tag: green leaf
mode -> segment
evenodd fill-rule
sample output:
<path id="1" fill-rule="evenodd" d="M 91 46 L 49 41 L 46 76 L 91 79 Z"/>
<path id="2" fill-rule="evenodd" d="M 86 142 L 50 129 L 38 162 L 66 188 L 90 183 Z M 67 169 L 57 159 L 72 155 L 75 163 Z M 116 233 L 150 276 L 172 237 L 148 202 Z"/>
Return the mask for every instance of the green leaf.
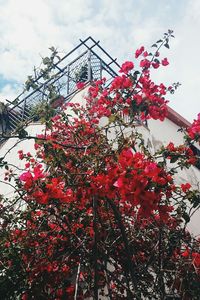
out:
<path id="1" fill-rule="evenodd" d="M 51 61 L 48 57 L 44 57 L 46 58 L 42 58 L 44 59 L 42 60 L 44 65 L 46 65 L 50 63 Z"/>
<path id="2" fill-rule="evenodd" d="M 4 167 L 7 163 L 7 161 L 3 161 L 2 159 L 4 158 L 1 158 L 0 161 L 0 168 Z"/>
<path id="3" fill-rule="evenodd" d="M 189 217 L 188 213 L 184 212 L 183 214 L 183 218 L 187 224 L 188 223 L 190 222 L 190 215 Z"/>
<path id="4" fill-rule="evenodd" d="M 183 128 L 180 128 L 176 131 L 179 132 L 183 132 Z"/>
<path id="5" fill-rule="evenodd" d="M 196 208 L 199 204 L 200 206 L 200 196 L 199 195 L 195 195 L 192 200 L 193 206 L 193 208 Z"/>
<path id="6" fill-rule="evenodd" d="M 17 98 L 11 103 L 14 105 L 18 104 L 19 100 L 19 98 Z"/>
<path id="7" fill-rule="evenodd" d="M 169 49 L 170 48 L 168 43 L 165 43 L 164 46 Z"/>
<path id="8" fill-rule="evenodd" d="M 24 137 L 28 136 L 28 132 L 26 130 L 22 129 L 21 128 L 18 132 L 19 139 L 26 138 Z"/>
<path id="9" fill-rule="evenodd" d="M 50 46 L 52 47 L 49 47 L 49 51 L 50 50 L 53 52 L 57 51 L 55 50 L 57 49 L 53 46 Z"/>
<path id="10" fill-rule="evenodd" d="M 178 157 L 177 156 L 173 156 L 170 160 L 170 163 L 175 163 L 178 159 Z"/>
<path id="11" fill-rule="evenodd" d="M 170 34 L 171 35 L 174 31 L 170 29 L 168 29 L 168 34 Z"/>

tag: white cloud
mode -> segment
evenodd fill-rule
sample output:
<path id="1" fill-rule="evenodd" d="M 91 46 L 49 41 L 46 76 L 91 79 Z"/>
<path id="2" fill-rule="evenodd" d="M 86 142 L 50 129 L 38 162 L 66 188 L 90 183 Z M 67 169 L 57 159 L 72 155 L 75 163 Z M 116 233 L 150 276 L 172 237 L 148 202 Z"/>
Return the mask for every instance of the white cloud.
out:
<path id="1" fill-rule="evenodd" d="M 173 67 L 171 72 L 182 84 L 178 93 L 175 97 L 174 106 L 180 113 L 184 115 L 191 120 L 196 117 L 197 114 L 200 110 L 200 92 L 199 85 L 200 87 L 199 64 L 200 42 L 199 32 L 200 24 L 200 2 L 197 0 L 191 0 L 187 1 L 187 5 L 185 8 L 185 14 L 182 19 L 177 25 L 176 32 L 177 40 L 172 51 L 171 59 L 173 64 Z"/>
<path id="2" fill-rule="evenodd" d="M 1 89 L 0 96 L 0 101 L 2 102 L 9 103 L 5 100 L 12 101 L 13 101 L 20 92 L 21 94 L 22 88 L 22 86 L 16 84 L 10 85 L 12 84 L 7 84 Z"/>

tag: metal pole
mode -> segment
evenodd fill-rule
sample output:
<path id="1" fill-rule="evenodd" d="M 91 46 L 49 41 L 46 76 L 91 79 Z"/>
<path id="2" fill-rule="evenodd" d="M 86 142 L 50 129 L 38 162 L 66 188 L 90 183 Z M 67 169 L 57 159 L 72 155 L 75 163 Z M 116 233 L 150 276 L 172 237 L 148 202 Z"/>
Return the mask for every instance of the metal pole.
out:
<path id="1" fill-rule="evenodd" d="M 102 75 L 103 67 L 102 60 L 100 60 L 100 79 L 102 79 Z"/>
<path id="2" fill-rule="evenodd" d="M 91 75 L 91 50 L 88 50 L 88 81 L 91 81 L 92 77 L 91 79 L 92 76 Z"/>
<path id="3" fill-rule="evenodd" d="M 70 65 L 68 65 L 67 68 L 67 96 L 69 93 L 69 83 L 70 75 L 69 77 L 70 73 Z"/>

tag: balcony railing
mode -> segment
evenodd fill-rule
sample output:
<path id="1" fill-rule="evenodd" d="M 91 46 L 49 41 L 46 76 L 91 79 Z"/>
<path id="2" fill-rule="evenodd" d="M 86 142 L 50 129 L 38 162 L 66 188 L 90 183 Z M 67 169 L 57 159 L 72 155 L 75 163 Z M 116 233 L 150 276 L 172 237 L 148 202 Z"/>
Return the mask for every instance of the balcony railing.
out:
<path id="1" fill-rule="evenodd" d="M 84 40 L 85 41 L 80 40 L 80 44 L 55 63 L 53 63 L 47 72 L 51 72 L 51 76 L 45 78 L 44 73 L 32 79 L 32 87 L 34 84 L 32 91 L 26 89 L 12 102 L 8 101 L 7 111 L 4 115 L 4 120 L 1 120 L 0 131 L 8 133 L 16 132 L 14 131 L 25 122 L 27 123 L 32 121 L 34 117 L 32 111 L 35 106 L 43 102 L 48 102 L 48 99 L 51 88 L 56 88 L 56 93 L 59 93 L 65 101 L 69 101 L 70 97 L 77 91 L 76 84 L 80 81 L 84 81 L 85 83 L 100 79 L 104 77 L 108 79 L 116 76 L 120 66 L 99 44 L 99 41 L 95 41 L 91 36 Z"/>

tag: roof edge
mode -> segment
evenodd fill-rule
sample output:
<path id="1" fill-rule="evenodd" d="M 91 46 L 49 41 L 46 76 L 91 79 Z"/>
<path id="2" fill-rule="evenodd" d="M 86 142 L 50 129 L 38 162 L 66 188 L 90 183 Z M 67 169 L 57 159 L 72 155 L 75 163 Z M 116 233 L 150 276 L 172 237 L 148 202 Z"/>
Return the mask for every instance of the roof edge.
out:
<path id="1" fill-rule="evenodd" d="M 191 123 L 188 121 L 174 110 L 170 107 L 168 105 L 168 111 L 167 118 L 174 123 L 179 126 L 182 127 L 186 128 L 191 126 Z"/>

